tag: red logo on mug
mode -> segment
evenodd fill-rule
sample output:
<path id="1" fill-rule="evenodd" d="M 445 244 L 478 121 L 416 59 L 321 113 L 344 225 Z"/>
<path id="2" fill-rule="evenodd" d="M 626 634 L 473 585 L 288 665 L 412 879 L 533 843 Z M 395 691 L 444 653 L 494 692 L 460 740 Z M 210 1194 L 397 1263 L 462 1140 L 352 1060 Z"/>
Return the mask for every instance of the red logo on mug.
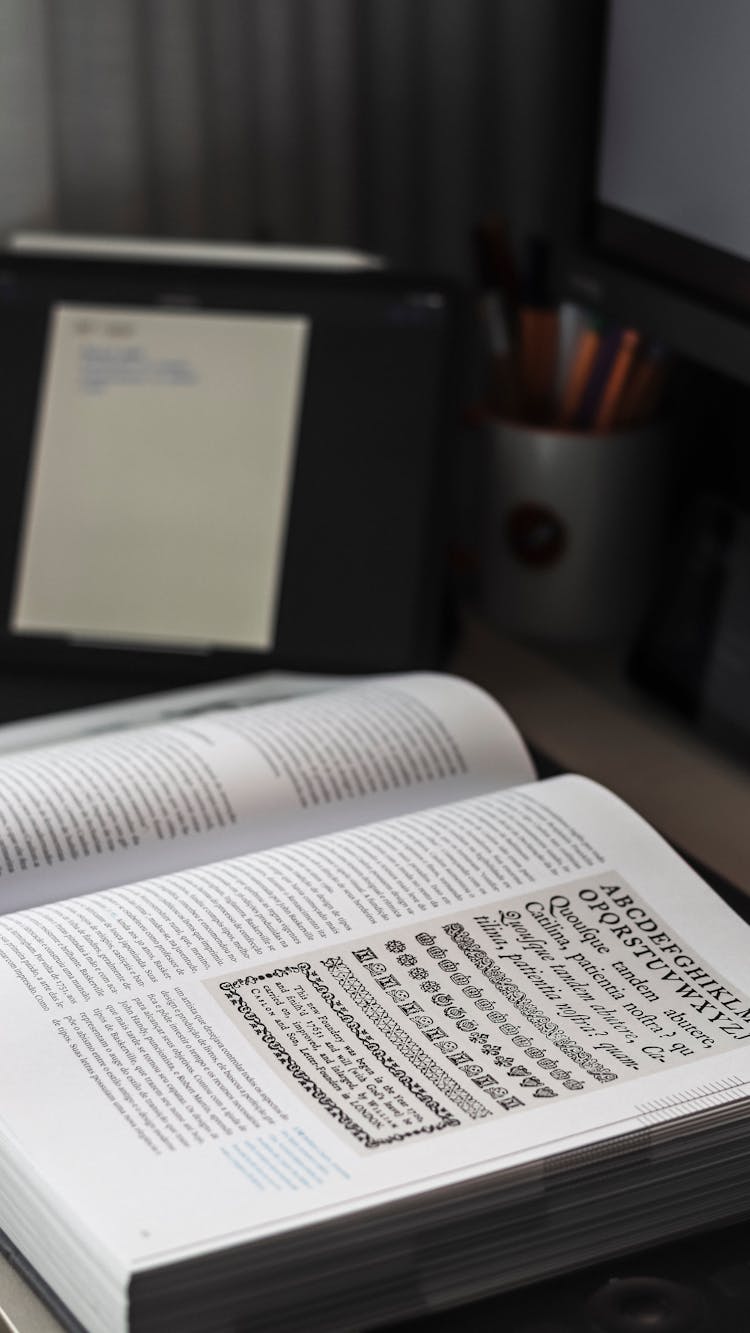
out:
<path id="1" fill-rule="evenodd" d="M 512 554 L 523 564 L 540 567 L 554 564 L 563 553 L 566 543 L 566 528 L 561 518 L 552 509 L 536 503 L 526 502 L 514 507 L 507 517 L 506 536 Z"/>

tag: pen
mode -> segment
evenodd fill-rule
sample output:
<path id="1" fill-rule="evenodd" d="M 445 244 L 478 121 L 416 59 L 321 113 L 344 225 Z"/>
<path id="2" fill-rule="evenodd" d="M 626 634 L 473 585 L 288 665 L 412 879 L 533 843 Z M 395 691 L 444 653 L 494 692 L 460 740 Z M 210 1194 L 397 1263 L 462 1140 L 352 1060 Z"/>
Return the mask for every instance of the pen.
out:
<path id="1" fill-rule="evenodd" d="M 516 355 L 509 334 L 505 314 L 498 296 L 494 291 L 486 291 L 480 298 L 479 307 L 486 333 L 491 367 L 488 404 L 491 410 L 499 415 L 516 414 L 518 407 Z"/>
<path id="2" fill-rule="evenodd" d="M 558 318 L 556 310 L 523 305 L 519 312 L 519 376 L 522 410 L 529 420 L 539 423 L 549 420 L 553 407 L 557 345 Z"/>
<path id="3" fill-rule="evenodd" d="M 488 404 L 491 410 L 500 415 L 516 414 L 518 410 L 518 373 L 516 349 L 519 280 L 509 241 L 506 223 L 497 217 L 478 226 L 474 232 L 475 258 L 480 289 L 479 310 L 491 359 L 491 375 Z"/>
<path id="4" fill-rule="evenodd" d="M 551 300 L 549 273 L 550 262 L 549 245 L 543 238 L 533 236 L 527 240 L 522 299 L 518 320 L 519 372 L 521 403 L 524 415 L 531 421 L 542 423 L 549 420 L 553 411 L 558 350 L 558 312 Z"/>

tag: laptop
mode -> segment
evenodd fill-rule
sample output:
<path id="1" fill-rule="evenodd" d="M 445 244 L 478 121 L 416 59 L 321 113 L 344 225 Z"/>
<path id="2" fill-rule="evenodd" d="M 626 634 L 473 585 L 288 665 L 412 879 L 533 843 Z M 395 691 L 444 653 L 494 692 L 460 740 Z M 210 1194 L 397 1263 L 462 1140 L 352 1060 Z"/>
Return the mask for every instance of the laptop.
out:
<path id="1" fill-rule="evenodd" d="M 0 510 L 0 660 L 58 669 L 166 671 L 172 679 L 198 680 L 271 667 L 343 672 L 431 665 L 440 656 L 445 463 L 456 428 L 458 297 L 446 282 L 369 267 L 271 266 L 161 254 L 41 253 L 20 249 L 0 257 L 0 406 L 5 458 Z"/>

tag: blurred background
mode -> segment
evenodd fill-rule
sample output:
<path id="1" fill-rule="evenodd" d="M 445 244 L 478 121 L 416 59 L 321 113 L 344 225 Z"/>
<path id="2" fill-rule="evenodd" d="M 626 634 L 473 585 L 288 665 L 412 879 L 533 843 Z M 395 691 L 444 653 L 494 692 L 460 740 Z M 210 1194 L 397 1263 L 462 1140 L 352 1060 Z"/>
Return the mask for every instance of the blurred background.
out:
<path id="1" fill-rule="evenodd" d="M 644 634 L 628 622 L 629 670 L 695 716 L 717 712 L 750 743 L 750 452 L 747 448 L 750 365 L 750 235 L 746 202 L 750 113 L 741 63 L 750 35 L 745 0 L 664 0 L 657 6 L 632 0 L 172 0 L 2 0 L 0 6 L 0 233 L 17 229 L 350 247 L 376 253 L 397 269 L 457 278 L 472 301 L 474 338 L 462 392 L 463 429 L 453 433 L 452 567 L 463 595 L 479 592 L 482 611 L 505 629 L 510 607 L 529 607 L 546 576 L 550 592 L 521 630 L 539 638 L 595 638 L 600 610 L 625 605 L 628 579 L 651 604 Z M 597 429 L 617 432 L 657 424 L 674 447 L 668 475 L 645 436 L 607 476 L 590 452 Z M 549 433 L 563 429 L 585 436 L 576 467 L 572 448 L 556 451 L 568 497 L 533 493 L 540 477 L 551 479 Z M 588 544 L 561 595 L 551 566 L 589 524 Z M 584 397 L 565 404 L 587 346 L 598 354 Z M 526 270 L 541 242 L 550 276 L 541 287 Z M 517 284 L 498 260 L 497 237 L 517 255 Z M 653 542 L 635 580 L 635 538 L 648 529 Z M 578 591 L 599 585 L 576 621 Z M 554 342 L 546 387 L 533 383 Z M 482 495 L 498 500 L 488 519 L 475 508 Z M 616 536 L 621 550 L 602 560 L 602 542 Z"/>
<path id="2" fill-rule="evenodd" d="M 750 736 L 750 302 L 750 6 L 742 0 L 407 0 L 0 0 L 0 236 L 17 230 L 343 247 L 372 252 L 418 281 L 343 321 L 329 291 L 303 299 L 288 273 L 281 296 L 255 269 L 227 269 L 203 295 L 207 310 L 230 311 L 241 287 L 247 311 L 303 312 L 322 355 L 305 389 L 297 473 L 275 650 L 250 664 L 336 671 L 447 664 L 505 701 L 543 763 L 587 774 L 613 787 L 717 879 L 746 893 Z M 145 325 L 176 288 L 157 292 L 136 263 L 101 297 L 79 275 L 49 268 L 62 293 L 36 290 L 34 261 L 12 255 L 0 269 L 0 364 L 21 361 L 13 282 L 27 305 L 27 369 L 0 382 L 7 530 L 19 525 L 51 310 L 59 301 L 131 305 Z M 120 675 L 107 685 L 104 647 L 86 657 L 75 635 L 51 639 L 44 662 L 53 685 L 1 682 L 0 715 L 8 718 L 135 693 L 129 658 L 113 634 Z M 436 325 L 444 287 L 421 284 L 425 273 L 456 281 L 465 305 L 457 410 L 445 410 L 448 337 Z M 0 523 L 0 608 L 11 606 L 15 548 Z M 231 674 L 225 658 L 204 667 L 187 655 L 149 687 L 180 680 L 188 668 Z M 582 1327 L 556 1291 L 539 1308 L 561 1312 L 560 1330 Z M 0 661 L 13 637 L 0 615 Z M 35 661 L 21 633 L 17 662 Z M 90 674 L 64 679 L 67 659 Z M 419 361 L 400 355 L 413 341 Z M 367 276 L 358 292 L 379 292 Z M 339 537 L 347 513 L 351 542 Z"/>
<path id="3" fill-rule="evenodd" d="M 83 231 L 351 245 L 376 250 L 398 265 L 468 273 L 471 227 L 488 209 L 502 210 L 519 230 L 560 234 L 574 229 L 584 167 L 599 10 L 596 0 L 314 0 L 24 0 L 4 0 L 0 8 L 0 229 L 35 226 Z"/>

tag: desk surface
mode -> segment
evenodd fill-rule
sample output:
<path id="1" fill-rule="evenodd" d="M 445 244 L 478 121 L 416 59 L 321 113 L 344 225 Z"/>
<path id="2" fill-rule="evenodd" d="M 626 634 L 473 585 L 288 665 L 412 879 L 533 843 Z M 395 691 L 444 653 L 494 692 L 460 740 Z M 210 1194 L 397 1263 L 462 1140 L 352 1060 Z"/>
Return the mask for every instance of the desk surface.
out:
<path id="1" fill-rule="evenodd" d="M 488 689 L 509 711 L 530 743 L 566 770 L 575 770 L 601 782 L 628 801 L 677 846 L 738 888 L 750 894 L 750 841 L 746 832 L 750 805 L 750 769 L 713 749 L 634 689 L 630 689 L 600 654 L 582 652 L 551 655 L 502 638 L 478 621 L 469 619 L 448 667 Z M 138 692 L 132 681 L 94 686 L 74 679 L 45 684 L 31 680 L 9 682 L 0 713 L 8 718 L 38 713 L 46 707 L 72 707 Z M 0 1330 L 5 1333 L 60 1333 L 60 1325 L 0 1257 Z M 141 682 L 142 691 L 157 686 Z"/>
<path id="2" fill-rule="evenodd" d="M 579 772 L 604 784 L 630 804 L 679 849 L 750 896 L 750 839 L 747 832 L 750 807 L 750 768 L 717 750 L 626 680 L 605 652 L 579 649 L 551 655 L 500 637 L 477 620 L 469 620 L 449 666 L 484 687 L 507 708 L 529 743 L 565 770 Z"/>

